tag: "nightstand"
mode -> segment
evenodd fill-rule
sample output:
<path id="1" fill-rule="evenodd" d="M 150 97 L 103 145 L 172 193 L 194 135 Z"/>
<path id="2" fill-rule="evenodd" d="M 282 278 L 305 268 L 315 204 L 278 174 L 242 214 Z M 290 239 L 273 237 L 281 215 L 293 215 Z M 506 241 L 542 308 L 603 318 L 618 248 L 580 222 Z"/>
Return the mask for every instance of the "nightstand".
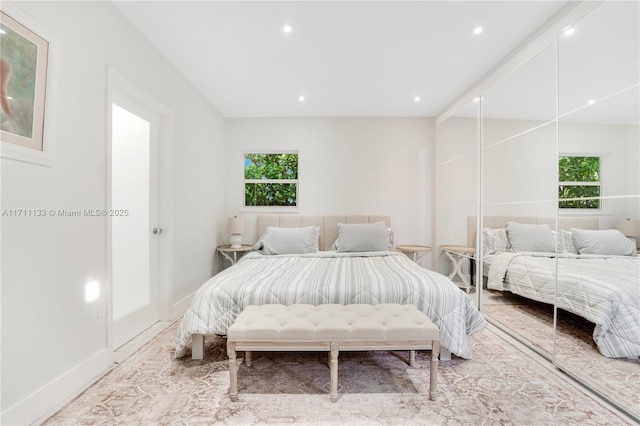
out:
<path id="1" fill-rule="evenodd" d="M 228 244 L 226 245 L 222 245 L 217 247 L 217 252 L 222 255 L 224 259 L 228 260 L 232 266 L 244 255 L 248 252 L 253 250 L 253 245 L 242 245 L 238 248 L 233 248 Z"/>
<path id="2" fill-rule="evenodd" d="M 398 245 L 395 249 L 412 258 L 413 261 L 417 263 L 424 255 L 432 250 L 432 247 L 428 246 L 418 245 Z"/>
<path id="3" fill-rule="evenodd" d="M 475 248 L 473 247 L 457 245 L 442 245 L 438 248 L 444 252 L 447 257 L 451 262 L 453 267 L 452 271 L 448 276 L 455 284 L 459 283 L 453 280 L 457 275 L 460 279 L 460 283 L 465 289 L 468 294 L 473 283 L 475 252 Z M 471 284 L 462 271 L 462 262 L 466 259 L 470 259 L 470 272 Z"/>

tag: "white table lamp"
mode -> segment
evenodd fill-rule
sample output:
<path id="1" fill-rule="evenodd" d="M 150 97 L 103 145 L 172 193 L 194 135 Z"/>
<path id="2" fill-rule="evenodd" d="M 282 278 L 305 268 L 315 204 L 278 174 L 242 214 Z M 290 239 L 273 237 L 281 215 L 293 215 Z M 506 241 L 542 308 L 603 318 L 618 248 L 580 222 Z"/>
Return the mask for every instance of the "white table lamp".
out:
<path id="1" fill-rule="evenodd" d="M 243 219 L 236 216 L 228 218 L 228 228 L 230 235 L 230 242 L 231 248 L 236 249 L 241 247 L 242 239 L 242 234 L 244 231 L 244 223 Z"/>

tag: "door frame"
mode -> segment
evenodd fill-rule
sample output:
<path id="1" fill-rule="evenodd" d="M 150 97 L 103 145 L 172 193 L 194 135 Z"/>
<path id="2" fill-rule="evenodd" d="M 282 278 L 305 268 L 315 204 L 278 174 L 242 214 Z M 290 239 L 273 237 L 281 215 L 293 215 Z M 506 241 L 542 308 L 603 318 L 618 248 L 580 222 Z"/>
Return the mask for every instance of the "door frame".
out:
<path id="1" fill-rule="evenodd" d="M 106 200 L 107 211 L 111 210 L 112 184 L 112 110 L 111 106 L 117 96 L 122 96 L 128 98 L 150 110 L 158 113 L 159 122 L 158 159 L 158 223 L 152 225 L 162 228 L 162 233 L 158 241 L 158 309 L 160 321 L 172 321 L 171 296 L 171 285 L 173 273 L 173 207 L 172 189 L 173 185 L 173 171 L 172 150 L 174 113 L 170 108 L 117 71 L 108 66 L 107 75 L 106 134 L 107 159 L 106 170 Z M 107 214 L 106 233 L 106 288 L 104 293 L 106 298 L 106 325 L 107 347 L 111 363 L 114 358 L 114 343 L 113 326 L 114 322 L 113 313 L 113 281 L 112 272 L 113 262 L 111 253 L 112 247 L 112 218 Z"/>

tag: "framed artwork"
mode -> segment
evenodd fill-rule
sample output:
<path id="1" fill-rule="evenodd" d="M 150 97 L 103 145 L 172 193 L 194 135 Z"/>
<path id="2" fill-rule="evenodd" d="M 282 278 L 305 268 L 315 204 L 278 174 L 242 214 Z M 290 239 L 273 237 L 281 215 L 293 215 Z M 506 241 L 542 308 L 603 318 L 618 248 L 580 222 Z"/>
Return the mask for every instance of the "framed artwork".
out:
<path id="1" fill-rule="evenodd" d="M 49 59 L 49 42 L 3 11 L 0 11 L 0 138 L 3 144 L 3 157 L 5 143 L 19 146 L 25 149 L 43 152 L 45 148 L 44 143 L 48 63 Z"/>

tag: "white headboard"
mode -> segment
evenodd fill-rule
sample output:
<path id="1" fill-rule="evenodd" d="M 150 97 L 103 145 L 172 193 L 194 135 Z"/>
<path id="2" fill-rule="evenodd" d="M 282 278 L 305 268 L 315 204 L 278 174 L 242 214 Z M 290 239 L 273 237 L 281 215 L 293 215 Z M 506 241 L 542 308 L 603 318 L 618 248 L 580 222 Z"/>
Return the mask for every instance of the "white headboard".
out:
<path id="1" fill-rule="evenodd" d="M 390 216 L 378 215 L 352 215 L 340 216 L 336 215 L 328 216 L 312 216 L 290 215 L 257 215 L 257 238 L 260 238 L 268 226 L 279 227 L 294 227 L 317 226 L 320 228 L 320 250 L 326 251 L 330 250 L 337 237 L 337 223 L 373 223 L 383 221 L 387 226 L 391 226 Z"/>
<path id="2" fill-rule="evenodd" d="M 555 230 L 556 217 L 506 216 L 483 216 L 483 226 L 490 228 L 504 228 L 507 222 L 512 221 L 520 223 L 539 224 L 548 224 L 551 228 Z M 592 217 L 583 217 L 577 216 L 573 217 L 565 216 L 559 216 L 559 229 L 566 229 L 576 228 L 583 229 L 599 229 L 599 219 Z M 467 244 L 471 247 L 475 247 L 476 243 L 476 236 L 477 216 L 469 216 L 467 226 Z"/>

